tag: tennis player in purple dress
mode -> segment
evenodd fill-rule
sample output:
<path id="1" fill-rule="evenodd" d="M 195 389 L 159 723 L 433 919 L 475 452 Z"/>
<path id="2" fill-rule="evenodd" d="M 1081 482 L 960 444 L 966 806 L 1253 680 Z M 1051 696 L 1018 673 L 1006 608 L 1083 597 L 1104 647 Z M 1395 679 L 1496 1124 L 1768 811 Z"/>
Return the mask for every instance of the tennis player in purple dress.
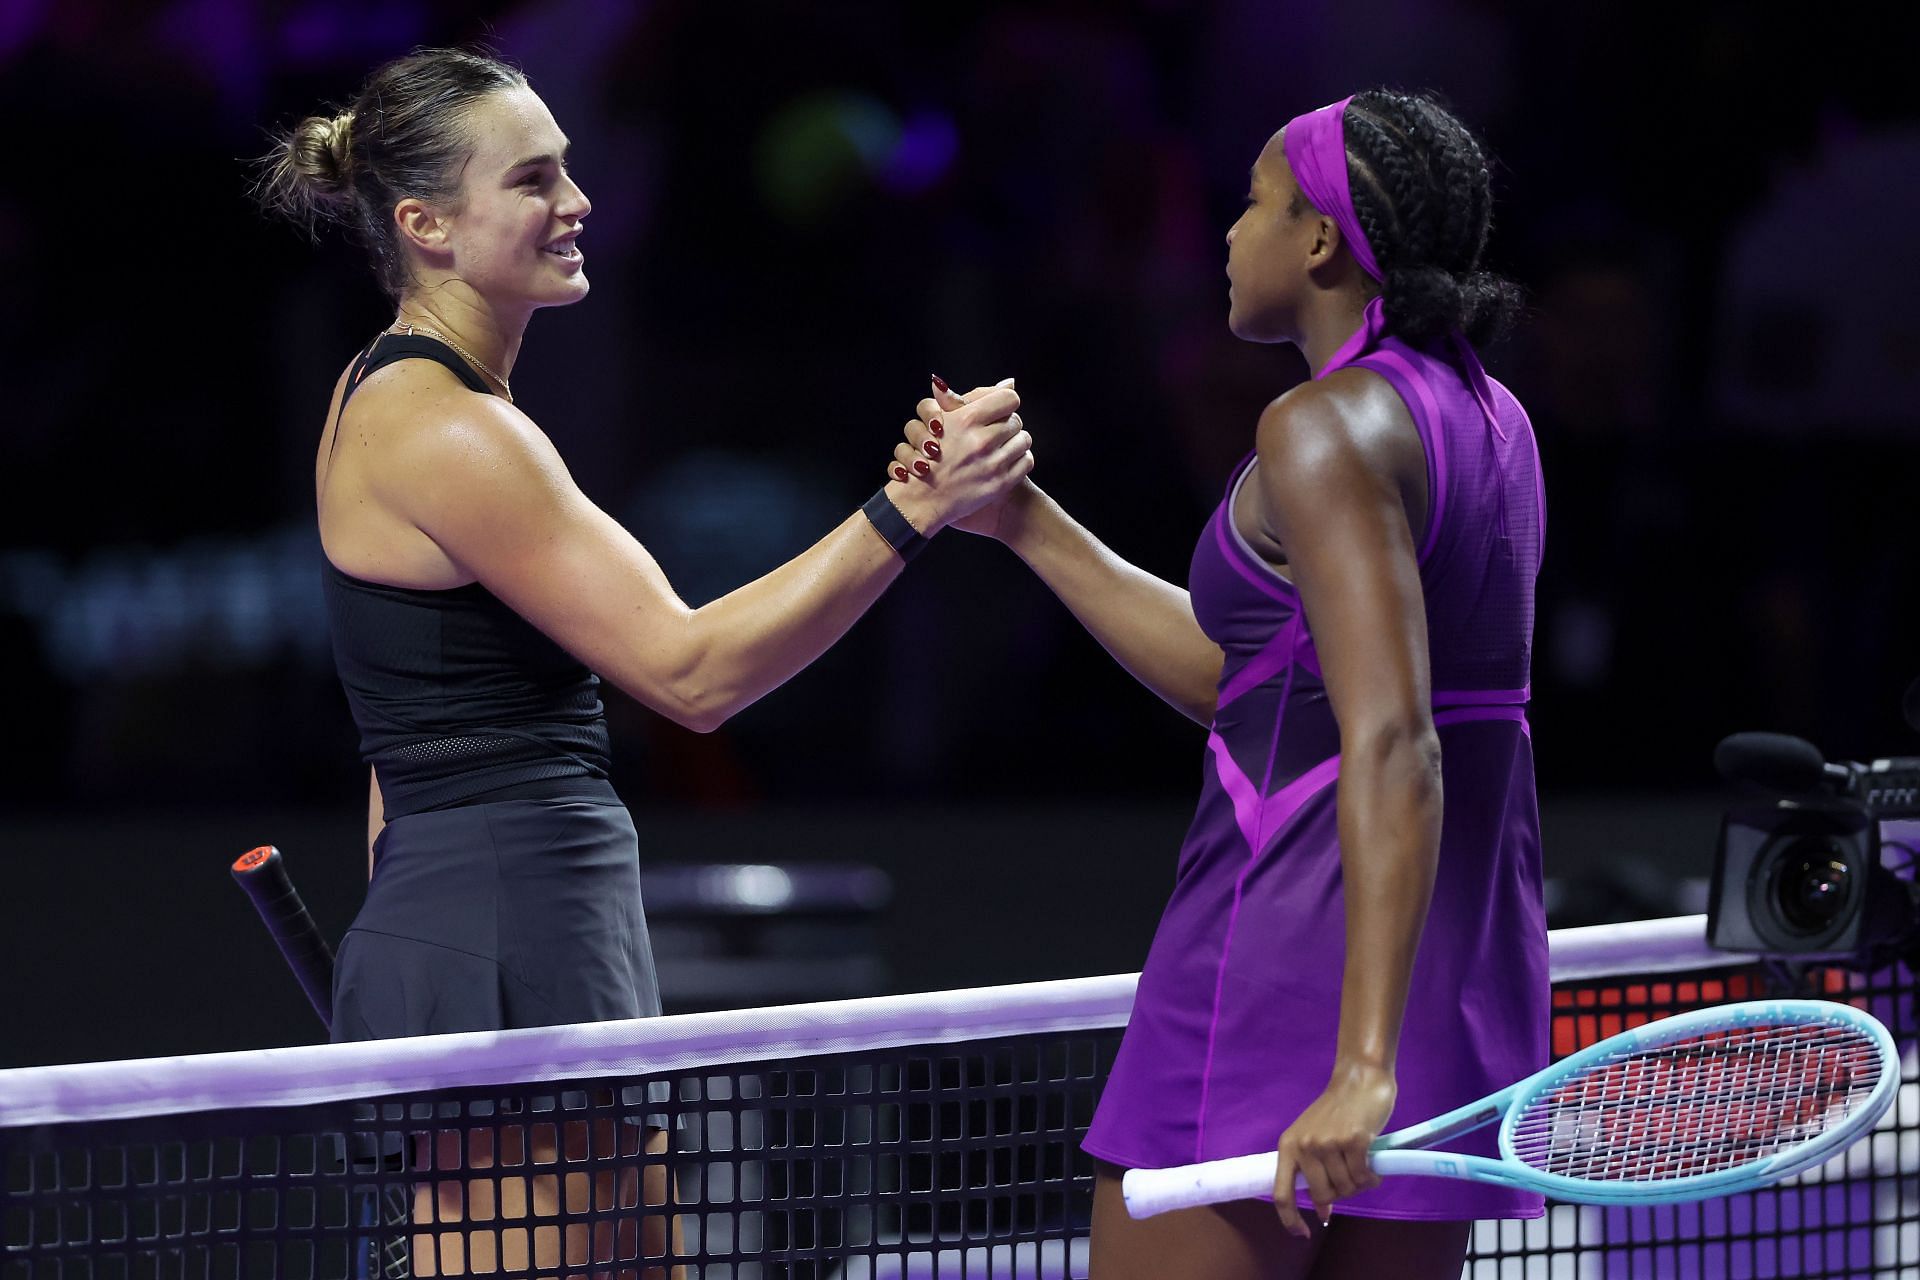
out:
<path id="1" fill-rule="evenodd" d="M 1526 704 L 1543 501 L 1536 446 L 1524 409 L 1484 371 L 1475 351 L 1516 309 L 1514 287 L 1480 271 L 1492 203 L 1486 161 L 1471 133 L 1429 98 L 1371 91 L 1296 118 L 1269 142 L 1254 165 L 1247 210 L 1228 234 L 1232 332 L 1246 340 L 1299 345 L 1314 376 L 1270 404 L 1193 554 L 1188 593 L 1118 559 L 1030 483 L 960 524 L 1003 541 L 1034 569 L 1129 672 L 1208 730 L 1203 789 L 1116 1064 L 1084 1144 L 1099 1162 L 1091 1247 L 1093 1280 L 1168 1277 L 1458 1277 L 1473 1219 L 1540 1215 L 1537 1195 L 1461 1182 L 1375 1178 L 1364 1156 L 1374 1136 L 1474 1100 L 1543 1067 L 1548 1059 L 1548 975 L 1537 816 Z M 1131 1221 L 1118 1194 L 1120 1172 L 1272 1150 L 1282 1155 L 1276 1207 L 1250 1202 Z M 938 384 L 896 458 L 917 459 L 936 419 L 962 401 Z"/>

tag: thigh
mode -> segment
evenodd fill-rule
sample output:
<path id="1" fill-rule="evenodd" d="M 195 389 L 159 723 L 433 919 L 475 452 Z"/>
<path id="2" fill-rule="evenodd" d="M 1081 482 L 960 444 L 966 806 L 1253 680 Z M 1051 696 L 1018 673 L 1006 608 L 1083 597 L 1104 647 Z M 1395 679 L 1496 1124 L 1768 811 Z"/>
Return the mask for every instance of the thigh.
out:
<path id="1" fill-rule="evenodd" d="M 1138 1221 L 1128 1215 L 1121 1194 L 1122 1169 L 1097 1161 L 1089 1280 L 1165 1280 L 1169 1276 L 1193 1276 L 1216 1280 L 1300 1280 L 1309 1275 L 1324 1232 L 1316 1224 L 1311 1238 L 1303 1240 L 1286 1232 L 1270 1202 L 1248 1201 L 1177 1211 Z"/>
<path id="2" fill-rule="evenodd" d="M 1311 1273 L 1312 1280 L 1366 1280 L 1387 1275 L 1397 1280 L 1460 1280 L 1473 1224 L 1469 1221 L 1423 1221 L 1370 1218 L 1335 1213 Z"/>

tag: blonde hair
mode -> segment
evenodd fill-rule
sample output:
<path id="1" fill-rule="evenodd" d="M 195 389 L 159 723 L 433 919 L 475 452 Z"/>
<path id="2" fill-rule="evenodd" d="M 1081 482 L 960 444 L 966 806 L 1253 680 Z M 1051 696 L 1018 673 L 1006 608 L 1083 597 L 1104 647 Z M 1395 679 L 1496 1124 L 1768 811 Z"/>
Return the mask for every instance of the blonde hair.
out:
<path id="1" fill-rule="evenodd" d="M 331 117 L 309 116 L 277 140 L 276 148 L 261 159 L 256 198 L 265 209 L 288 219 L 316 238 L 319 224 L 334 219 L 336 210 L 351 200 L 353 110 L 347 110 Z"/>
<path id="2" fill-rule="evenodd" d="M 459 172 L 472 144 L 466 126 L 467 109 L 488 94 L 527 85 L 525 74 L 487 51 L 428 47 L 389 62 L 374 71 L 348 106 L 333 113 L 311 115 L 275 137 L 272 149 L 255 161 L 254 197 L 264 211 L 287 219 L 313 239 L 324 224 L 341 226 L 367 249 L 383 289 L 397 299 L 409 283 L 408 265 L 391 214 L 397 202 L 408 197 L 447 203 L 457 194 Z"/>

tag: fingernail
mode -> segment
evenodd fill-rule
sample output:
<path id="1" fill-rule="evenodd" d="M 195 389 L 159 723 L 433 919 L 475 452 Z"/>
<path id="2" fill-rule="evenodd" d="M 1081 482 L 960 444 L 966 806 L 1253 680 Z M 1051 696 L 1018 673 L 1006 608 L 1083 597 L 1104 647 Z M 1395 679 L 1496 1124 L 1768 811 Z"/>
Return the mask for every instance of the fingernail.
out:
<path id="1" fill-rule="evenodd" d="M 929 440 L 923 444 L 923 448 L 928 457 L 937 460 L 941 457 L 941 448 L 939 444 L 933 440 Z"/>
<path id="2" fill-rule="evenodd" d="M 930 374 L 930 378 L 933 385 L 940 393 L 949 393 L 950 389 L 947 383 L 938 374 Z"/>
<path id="3" fill-rule="evenodd" d="M 917 459 L 913 465 L 915 472 L 924 477 L 930 474 L 931 468 L 928 462 Z"/>
<path id="4" fill-rule="evenodd" d="M 928 420 L 928 424 L 931 434 L 937 438 L 944 437 L 944 427 L 942 423 L 938 418 Z"/>
<path id="5" fill-rule="evenodd" d="M 905 483 L 909 481 L 909 474 L 904 467 L 896 466 L 893 470 L 893 474 L 898 481 Z"/>

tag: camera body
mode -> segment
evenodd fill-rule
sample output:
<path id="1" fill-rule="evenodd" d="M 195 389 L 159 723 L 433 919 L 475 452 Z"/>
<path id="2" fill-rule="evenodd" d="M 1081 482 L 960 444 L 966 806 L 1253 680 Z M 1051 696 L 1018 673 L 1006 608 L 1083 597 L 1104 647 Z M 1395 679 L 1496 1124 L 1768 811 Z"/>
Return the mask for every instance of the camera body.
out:
<path id="1" fill-rule="evenodd" d="M 1806 961 L 1840 961 L 1868 967 L 1911 946 L 1920 934 L 1920 888 L 1882 864 L 1881 822 L 1920 816 L 1920 758 L 1828 763 L 1811 743 L 1777 734 L 1739 734 L 1722 741 L 1715 759 L 1725 777 L 1788 793 L 1769 805 L 1732 810 L 1723 817 L 1709 893 L 1707 940 L 1715 948 Z"/>
<path id="2" fill-rule="evenodd" d="M 1814 960 L 1854 958 L 1875 943 L 1869 923 L 1885 912 L 1869 911 L 1870 899 L 1906 896 L 1903 883 L 1881 865 L 1878 824 L 1864 804 L 1823 797 L 1782 799 L 1769 807 L 1730 811 L 1723 817 L 1708 905 L 1707 942 L 1717 948 Z"/>

